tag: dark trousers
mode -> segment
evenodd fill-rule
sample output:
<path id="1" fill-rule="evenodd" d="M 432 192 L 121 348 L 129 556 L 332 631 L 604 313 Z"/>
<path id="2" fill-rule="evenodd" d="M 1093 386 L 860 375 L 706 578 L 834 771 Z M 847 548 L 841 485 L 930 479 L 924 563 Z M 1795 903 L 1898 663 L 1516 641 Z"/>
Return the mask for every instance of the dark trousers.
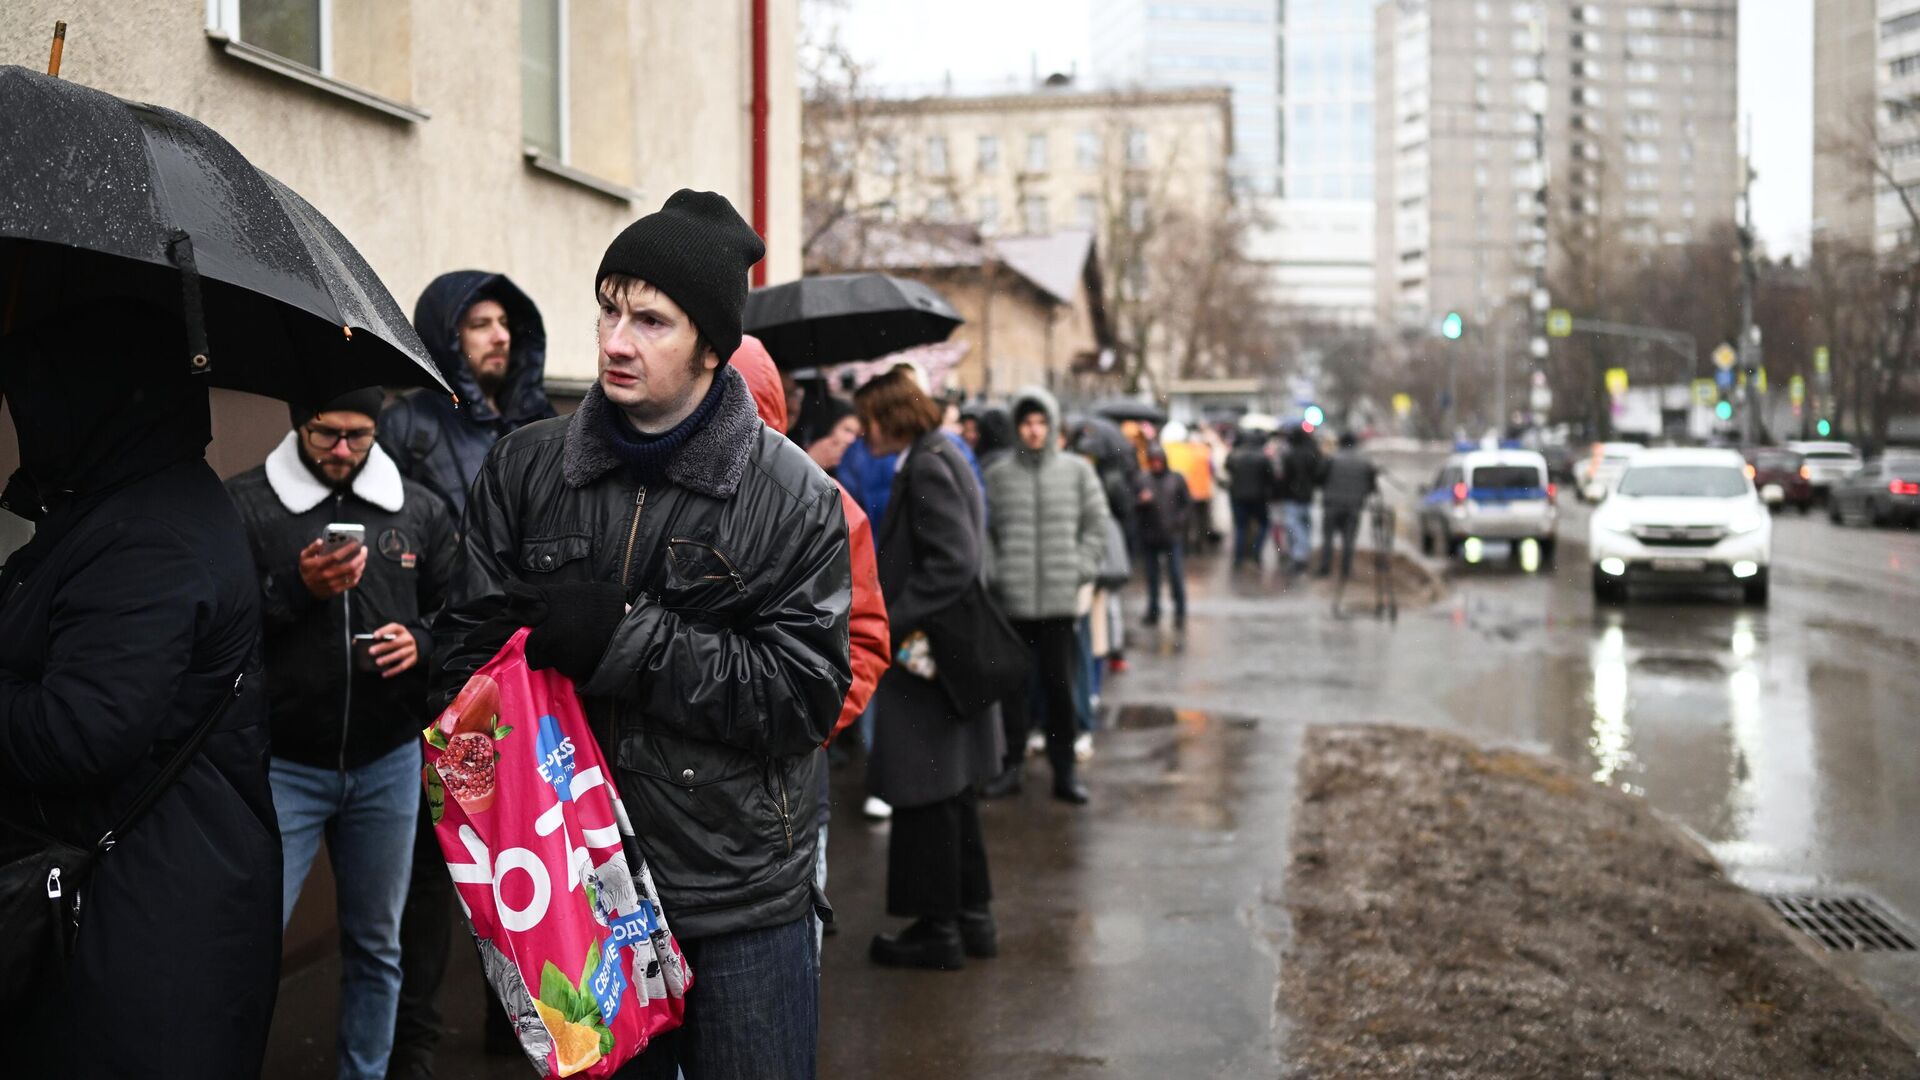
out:
<path id="1" fill-rule="evenodd" d="M 1337 538 L 1341 546 L 1341 577 L 1351 577 L 1353 552 L 1360 521 L 1360 507 L 1331 504 L 1323 507 L 1323 535 L 1319 573 L 1324 575 L 1330 572 L 1334 544 Z"/>
<path id="2" fill-rule="evenodd" d="M 909 808 L 895 806 L 889 829 L 886 911 L 892 916 L 946 920 L 956 918 L 962 908 L 982 908 L 992 900 L 987 857 L 975 793 L 970 788 L 955 796 L 932 804 Z"/>
<path id="3" fill-rule="evenodd" d="M 1184 583 L 1183 550 L 1181 543 L 1175 542 L 1170 548 L 1144 548 L 1145 576 L 1148 597 L 1146 619 L 1151 622 L 1157 620 L 1160 608 L 1160 587 L 1163 561 L 1170 588 L 1175 619 L 1183 623 L 1186 615 L 1186 593 Z"/>
<path id="4" fill-rule="evenodd" d="M 1055 619 L 1013 620 L 1011 625 L 1027 644 L 1034 659 L 1036 679 L 1044 702 L 1048 757 L 1057 787 L 1073 780 L 1075 761 L 1073 751 L 1076 715 L 1073 686 L 1073 670 L 1078 661 L 1077 619 L 1069 617 Z M 1033 725 L 1029 695 L 1014 693 L 1002 701 L 1008 768 L 1018 766 L 1024 756 L 1027 737 Z"/>
<path id="5" fill-rule="evenodd" d="M 781 926 L 722 934 L 679 943 L 694 975 L 682 1026 L 655 1038 L 645 1051 L 615 1074 L 618 1080 L 673 1080 L 677 1073 L 687 1080 L 813 1080 L 818 1036 L 818 972 L 813 918 L 804 917 Z"/>
<path id="6" fill-rule="evenodd" d="M 1269 508 L 1265 500 L 1232 500 L 1231 507 L 1234 533 L 1233 548 L 1233 566 L 1239 566 L 1245 561 L 1259 562 L 1264 541 L 1269 522 Z"/>

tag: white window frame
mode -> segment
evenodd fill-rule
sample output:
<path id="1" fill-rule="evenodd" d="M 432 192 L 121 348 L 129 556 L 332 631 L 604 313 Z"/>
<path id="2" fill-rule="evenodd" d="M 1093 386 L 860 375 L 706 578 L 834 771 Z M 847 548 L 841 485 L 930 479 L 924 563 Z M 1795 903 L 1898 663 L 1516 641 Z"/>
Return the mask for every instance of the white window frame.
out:
<path id="1" fill-rule="evenodd" d="M 206 16 L 209 29 L 225 35 L 232 40 L 250 44 L 241 34 L 240 0 L 206 0 Z M 333 0 L 314 0 L 318 7 L 319 31 L 319 72 L 331 78 L 334 72 L 332 30 Z M 300 63 L 289 57 L 281 57 L 289 63 Z"/>

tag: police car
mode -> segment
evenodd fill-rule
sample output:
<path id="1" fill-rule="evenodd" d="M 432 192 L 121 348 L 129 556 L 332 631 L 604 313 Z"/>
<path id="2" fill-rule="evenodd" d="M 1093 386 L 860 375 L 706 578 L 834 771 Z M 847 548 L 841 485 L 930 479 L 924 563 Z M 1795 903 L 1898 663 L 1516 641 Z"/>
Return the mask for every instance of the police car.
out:
<path id="1" fill-rule="evenodd" d="M 1471 561 L 1478 561 L 1482 541 L 1505 541 L 1518 560 L 1525 540 L 1537 541 L 1540 565 L 1552 565 L 1557 539 L 1557 485 L 1550 481 L 1546 459 L 1537 451 L 1522 449 L 1489 449 L 1457 453 L 1449 457 L 1422 496 L 1419 524 L 1422 551 L 1430 555 L 1442 551 L 1449 557 L 1464 555 Z"/>

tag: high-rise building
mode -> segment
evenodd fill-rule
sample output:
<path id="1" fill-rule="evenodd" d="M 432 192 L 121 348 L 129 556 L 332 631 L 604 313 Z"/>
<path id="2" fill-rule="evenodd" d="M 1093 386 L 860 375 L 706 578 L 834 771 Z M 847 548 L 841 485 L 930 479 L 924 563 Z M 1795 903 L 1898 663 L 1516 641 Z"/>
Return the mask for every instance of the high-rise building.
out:
<path id="1" fill-rule="evenodd" d="M 1377 11 L 1375 72 L 1379 119 L 1376 150 L 1377 301 L 1381 323 L 1418 329 L 1455 310 L 1476 327 L 1512 325 L 1495 347 L 1525 355 L 1529 314 L 1556 245 L 1579 244 L 1602 234 L 1649 246 L 1686 243 L 1733 217 L 1740 187 L 1736 124 L 1737 0 L 1547 2 L 1538 0 L 1385 0 Z"/>
<path id="2" fill-rule="evenodd" d="M 1893 187 L 1920 195 L 1920 0 L 1816 0 L 1815 37 L 1815 131 L 1813 232 L 1816 243 L 1833 242 L 1884 252 L 1910 238 L 1911 222 Z M 1876 175 L 1875 160 L 1891 176 Z"/>
<path id="3" fill-rule="evenodd" d="M 1373 298 L 1372 241 L 1373 99 L 1372 0 L 1210 0 L 1203 4 L 1150 3 L 1145 0 L 1093 0 L 1091 65 L 1100 81 L 1158 86 L 1228 85 L 1233 95 L 1234 189 L 1259 222 L 1251 254 L 1271 267 L 1275 302 L 1316 321 L 1360 326 L 1371 322 Z"/>

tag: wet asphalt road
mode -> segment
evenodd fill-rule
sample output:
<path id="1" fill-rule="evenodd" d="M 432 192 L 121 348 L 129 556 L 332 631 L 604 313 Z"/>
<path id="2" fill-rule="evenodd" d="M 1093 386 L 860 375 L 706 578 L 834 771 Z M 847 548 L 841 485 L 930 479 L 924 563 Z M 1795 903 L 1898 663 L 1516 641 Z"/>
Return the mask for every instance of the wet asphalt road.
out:
<path id="1" fill-rule="evenodd" d="M 1779 520 L 1772 607 L 1746 608 L 1734 595 L 1637 595 L 1625 609 L 1595 610 L 1588 592 L 1583 509 L 1567 506 L 1558 570 L 1523 576 L 1501 563 L 1449 570 L 1446 596 L 1391 623 L 1331 616 L 1327 586 L 1288 582 L 1271 568 L 1233 574 L 1216 558 L 1195 559 L 1191 626 L 1185 637 L 1134 629 L 1130 672 L 1108 682 L 1108 721 L 1087 774 L 1096 802 L 1078 811 L 1046 799 L 1044 783 L 984 811 L 1003 954 L 957 973 L 896 972 L 871 967 L 864 955 L 872 933 L 898 925 L 882 913 L 886 826 L 861 820 L 858 764 L 837 770 L 829 888 L 841 926 L 823 950 L 821 1075 L 891 1077 L 1258 1076 L 1275 1072 L 1286 1030 L 1272 1003 L 1286 928 L 1281 893 L 1295 748 L 1305 725 L 1328 720 L 1428 725 L 1558 756 L 1601 781 L 1631 790 L 1705 841 L 1739 881 L 1759 888 L 1869 892 L 1911 923 L 1920 920 L 1920 732 L 1920 534 L 1833 527 L 1821 517 Z M 287 980 L 270 1076 L 325 1076 L 336 970 L 325 963 Z M 473 1019 L 449 1043 L 443 1076 L 521 1076 L 524 1065 L 477 1054 L 477 987 L 468 944 L 460 941 L 449 1014 Z M 1920 1026 L 1920 958 L 1912 954 L 1837 959 Z"/>

